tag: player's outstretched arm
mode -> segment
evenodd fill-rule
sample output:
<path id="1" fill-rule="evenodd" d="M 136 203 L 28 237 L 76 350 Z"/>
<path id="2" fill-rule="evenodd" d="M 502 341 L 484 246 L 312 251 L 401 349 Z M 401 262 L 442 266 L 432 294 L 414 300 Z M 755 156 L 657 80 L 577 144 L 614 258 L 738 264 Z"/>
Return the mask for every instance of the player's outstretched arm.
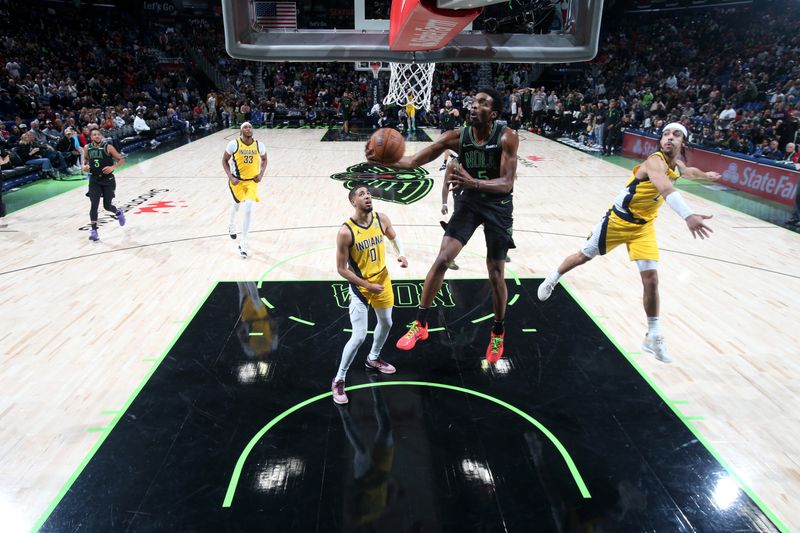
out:
<path id="1" fill-rule="evenodd" d="M 460 134 L 460 130 L 452 130 L 444 133 L 431 144 L 412 156 L 404 156 L 397 162 L 389 166 L 405 169 L 412 169 L 423 165 L 437 158 L 448 149 L 458 152 L 459 148 Z M 375 159 L 374 153 L 367 142 L 365 146 L 365 155 L 368 161 L 377 164 L 384 164 Z"/>
<path id="2" fill-rule="evenodd" d="M 671 181 L 666 175 L 667 165 L 663 160 L 657 157 L 650 157 L 644 162 L 645 169 L 651 182 L 663 197 L 668 205 L 686 222 L 687 226 L 695 239 L 699 236 L 702 240 L 708 237 L 714 231 L 703 222 L 713 217 L 709 215 L 696 214 L 683 199 L 681 193 L 674 188 Z"/>
<path id="3" fill-rule="evenodd" d="M 703 180 L 718 181 L 721 179 L 721 175 L 717 172 L 711 171 L 706 172 L 696 167 L 692 167 L 686 166 L 684 162 L 678 159 L 677 163 L 681 172 L 681 177 L 685 177 L 692 180 Z"/>

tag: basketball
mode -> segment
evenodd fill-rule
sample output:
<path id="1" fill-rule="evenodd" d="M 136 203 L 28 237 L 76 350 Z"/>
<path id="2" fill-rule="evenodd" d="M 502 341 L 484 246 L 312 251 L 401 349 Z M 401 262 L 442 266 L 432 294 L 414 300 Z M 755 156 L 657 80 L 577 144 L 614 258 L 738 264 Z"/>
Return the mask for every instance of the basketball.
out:
<path id="1" fill-rule="evenodd" d="M 405 140 L 400 132 L 391 128 L 381 128 L 374 132 L 369 141 L 368 146 L 374 150 L 375 157 L 380 163 L 390 165 L 400 160 L 404 153 L 405 149 Z"/>

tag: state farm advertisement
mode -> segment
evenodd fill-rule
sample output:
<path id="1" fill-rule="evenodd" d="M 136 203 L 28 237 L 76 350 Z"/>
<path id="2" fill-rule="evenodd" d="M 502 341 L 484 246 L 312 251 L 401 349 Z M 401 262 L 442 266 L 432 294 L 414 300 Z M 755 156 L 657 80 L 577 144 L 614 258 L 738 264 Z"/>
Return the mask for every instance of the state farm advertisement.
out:
<path id="1" fill-rule="evenodd" d="M 692 147 L 686 149 L 686 161 L 688 165 L 697 167 L 707 171 L 718 171 L 722 176 L 722 183 L 730 187 L 750 193 L 789 206 L 793 206 L 800 176 L 800 172 L 785 168 L 762 164 L 749 160 L 716 153 Z M 627 157 L 644 158 L 658 148 L 657 139 L 625 131 L 623 141 L 622 154 Z"/>

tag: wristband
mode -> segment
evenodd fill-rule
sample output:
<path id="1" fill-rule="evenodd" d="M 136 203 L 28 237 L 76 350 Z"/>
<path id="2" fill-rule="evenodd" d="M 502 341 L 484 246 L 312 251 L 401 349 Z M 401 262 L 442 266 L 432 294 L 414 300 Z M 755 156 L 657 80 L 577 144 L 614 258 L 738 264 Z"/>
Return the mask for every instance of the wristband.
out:
<path id="1" fill-rule="evenodd" d="M 403 246 L 403 245 L 398 236 L 396 236 L 395 239 L 389 239 L 389 241 L 392 245 L 398 257 L 403 256 L 404 258 L 405 254 Z"/>
<path id="2" fill-rule="evenodd" d="M 694 214 L 693 210 L 687 205 L 679 191 L 674 191 L 664 198 L 666 202 L 684 221 L 688 217 Z"/>

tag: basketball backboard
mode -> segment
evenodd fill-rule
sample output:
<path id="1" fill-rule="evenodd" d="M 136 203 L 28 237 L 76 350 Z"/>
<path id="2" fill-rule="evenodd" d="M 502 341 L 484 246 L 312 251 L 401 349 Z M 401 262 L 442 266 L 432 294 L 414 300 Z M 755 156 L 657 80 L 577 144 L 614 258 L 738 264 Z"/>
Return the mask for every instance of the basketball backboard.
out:
<path id="1" fill-rule="evenodd" d="M 558 63 L 590 60 L 596 54 L 604 0 L 512 0 L 486 6 L 476 19 L 442 49 L 423 52 L 397 52 L 389 49 L 389 15 L 392 0 L 316 0 L 312 2 L 296 2 L 248 0 L 222 0 L 227 52 L 234 58 L 263 61 L 373 61 L 417 63 L 438 62 L 487 62 Z M 453 5 L 457 0 L 439 0 L 440 4 Z"/>

